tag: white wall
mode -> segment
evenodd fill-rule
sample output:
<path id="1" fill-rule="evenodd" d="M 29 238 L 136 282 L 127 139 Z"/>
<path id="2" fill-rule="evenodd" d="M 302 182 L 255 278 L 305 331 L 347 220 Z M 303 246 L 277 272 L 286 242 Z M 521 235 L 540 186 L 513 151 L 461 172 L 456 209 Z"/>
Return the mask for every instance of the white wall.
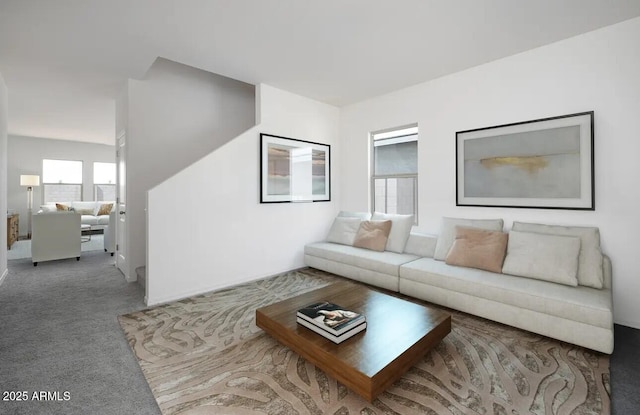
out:
<path id="1" fill-rule="evenodd" d="M 615 322 L 640 329 L 640 277 L 640 245 L 634 237 L 640 227 L 638 180 L 640 171 L 640 17 L 622 23 L 438 79 L 344 108 L 341 114 L 342 162 L 342 209 L 364 210 L 369 208 L 368 132 L 419 122 L 419 228 L 430 233 L 438 233 L 441 216 L 504 218 L 508 230 L 513 220 L 563 224 L 590 225 L 600 227 L 603 251 L 612 258 L 614 270 L 614 290 Z M 455 207 L 455 132 L 470 129 L 580 112 L 595 110 L 595 175 L 596 209 L 594 212 Z"/>
<path id="2" fill-rule="evenodd" d="M 306 243 L 324 238 L 339 205 L 336 199 L 339 191 L 335 178 L 332 182 L 332 202 L 259 204 L 259 136 L 260 132 L 323 143 L 331 145 L 332 178 L 340 177 L 338 152 L 339 110 L 334 107 L 264 85 L 259 86 L 260 123 L 149 192 L 148 233 L 147 302 L 151 305 L 282 272 L 303 266 L 303 247 Z"/>
<path id="3" fill-rule="evenodd" d="M 127 128 L 127 210 L 128 236 L 127 240 L 128 254 L 127 259 L 130 277 L 135 276 L 135 268 L 146 264 L 146 192 L 150 189 L 212 151 L 255 124 L 255 89 L 252 85 L 160 58 L 151 67 L 143 81 L 129 80 L 127 95 L 127 120 L 118 121 Z M 182 231 L 173 238 L 188 244 L 188 234 Z"/>
<path id="4" fill-rule="evenodd" d="M 7 89 L 1 73 L 0 76 L 0 212 L 7 212 L 7 144 L 8 106 Z M 7 231 L 6 220 L 3 219 L 0 223 L 0 285 L 7 275 L 7 248 L 6 239 Z"/>
<path id="5" fill-rule="evenodd" d="M 58 159 L 83 161 L 83 177 L 82 196 L 83 200 L 94 200 L 93 162 L 108 162 L 113 163 L 115 159 L 115 147 L 111 145 L 96 144 L 64 140 L 17 136 L 10 135 L 8 139 L 8 189 L 7 193 L 8 199 L 8 208 L 19 214 L 19 235 L 26 235 L 28 231 L 27 191 L 25 187 L 20 186 L 20 175 L 27 174 L 34 174 L 39 175 L 42 184 L 42 159 Z M 43 186 L 34 187 L 33 196 L 33 213 L 37 212 L 43 200 Z"/>

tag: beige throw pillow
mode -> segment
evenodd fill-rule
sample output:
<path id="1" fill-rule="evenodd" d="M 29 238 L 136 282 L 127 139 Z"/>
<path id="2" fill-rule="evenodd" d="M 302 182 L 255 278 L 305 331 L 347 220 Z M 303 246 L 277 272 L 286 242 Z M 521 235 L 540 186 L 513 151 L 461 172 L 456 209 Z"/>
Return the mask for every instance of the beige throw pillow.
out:
<path id="1" fill-rule="evenodd" d="M 71 211 L 71 208 L 69 206 L 62 204 L 56 203 L 56 207 L 57 211 Z"/>
<path id="2" fill-rule="evenodd" d="M 508 234 L 502 232 L 485 230 L 473 228 L 457 226 L 455 238 L 454 242 L 445 260 L 446 264 L 481 269 L 497 273 L 501 273 L 502 267 L 506 252 L 508 240 Z"/>
<path id="3" fill-rule="evenodd" d="M 81 215 L 93 215 L 94 211 L 94 209 L 75 209 L 75 211 Z"/>
<path id="4" fill-rule="evenodd" d="M 378 251 L 384 251 L 386 246 L 392 223 L 389 219 L 385 221 L 362 221 L 356 234 L 353 246 Z"/>
<path id="5" fill-rule="evenodd" d="M 414 216 L 412 215 L 390 214 L 374 212 L 371 219 L 374 220 L 390 220 L 392 224 L 385 250 L 398 253 L 403 253 L 411 230 L 414 224 Z"/>
<path id="6" fill-rule="evenodd" d="M 495 231 L 502 231 L 503 227 L 503 219 L 473 219 L 455 218 L 443 217 L 440 233 L 437 241 L 434 255 L 434 259 L 444 261 L 455 239 L 455 230 L 456 226 L 461 226 L 477 228 Z"/>
<path id="7" fill-rule="evenodd" d="M 102 204 L 97 214 L 97 216 L 105 215 L 109 215 L 112 209 L 113 205 L 114 204 L 110 203 L 108 204 Z"/>

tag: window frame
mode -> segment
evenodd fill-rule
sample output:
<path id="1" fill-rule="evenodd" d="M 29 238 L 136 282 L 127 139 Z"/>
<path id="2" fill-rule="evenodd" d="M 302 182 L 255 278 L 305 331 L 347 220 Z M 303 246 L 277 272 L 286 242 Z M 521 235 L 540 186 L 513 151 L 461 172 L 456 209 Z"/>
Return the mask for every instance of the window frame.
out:
<path id="1" fill-rule="evenodd" d="M 64 200 L 52 201 L 48 201 L 46 197 L 46 190 L 48 186 L 79 186 L 80 192 L 79 191 L 80 197 L 79 201 L 83 201 L 84 191 L 84 161 L 82 160 L 57 159 L 47 158 L 42 158 L 42 196 L 42 204 L 60 202 Z M 80 163 L 80 183 L 68 183 L 60 181 L 58 182 L 47 182 L 45 178 L 45 161 L 58 161 Z"/>
<path id="2" fill-rule="evenodd" d="M 114 195 L 114 201 L 115 203 L 116 189 L 116 185 L 115 181 L 117 180 L 116 175 L 117 177 L 117 164 L 114 162 L 108 162 L 94 161 L 92 165 L 93 171 L 93 201 L 113 201 L 111 200 L 98 200 L 98 186 L 112 186 L 114 190 L 113 189 Z M 113 165 L 114 171 L 114 178 L 112 183 L 105 183 L 96 181 L 95 173 L 96 171 L 96 164 L 109 164 Z"/>
<path id="3" fill-rule="evenodd" d="M 414 225 L 418 225 L 418 172 L 410 174 L 405 173 L 399 174 L 390 174 L 376 175 L 375 154 L 375 142 L 379 140 L 384 140 L 415 136 L 415 140 L 408 140 L 405 142 L 416 142 L 416 171 L 419 165 L 418 159 L 419 135 L 418 123 L 411 124 L 375 131 L 370 133 L 370 172 L 369 176 L 370 184 L 370 201 L 371 205 L 370 212 L 374 213 L 376 205 L 376 180 L 385 180 L 385 213 L 388 209 L 388 203 L 387 192 L 389 179 L 400 179 L 413 178 L 413 192 L 414 198 L 413 202 L 414 216 Z M 398 131 L 398 135 L 391 135 L 387 137 L 376 138 L 376 136 L 384 135 Z M 402 133 L 403 130 L 408 130 L 415 129 L 415 131 L 410 133 Z"/>

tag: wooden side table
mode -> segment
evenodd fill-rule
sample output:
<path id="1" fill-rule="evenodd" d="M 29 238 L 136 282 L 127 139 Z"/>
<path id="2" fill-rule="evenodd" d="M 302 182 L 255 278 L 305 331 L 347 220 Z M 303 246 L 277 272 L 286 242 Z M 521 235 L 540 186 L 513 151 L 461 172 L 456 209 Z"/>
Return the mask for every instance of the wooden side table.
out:
<path id="1" fill-rule="evenodd" d="M 18 240 L 19 228 L 19 214 L 12 214 L 7 216 L 7 249 L 11 249 L 13 243 Z"/>

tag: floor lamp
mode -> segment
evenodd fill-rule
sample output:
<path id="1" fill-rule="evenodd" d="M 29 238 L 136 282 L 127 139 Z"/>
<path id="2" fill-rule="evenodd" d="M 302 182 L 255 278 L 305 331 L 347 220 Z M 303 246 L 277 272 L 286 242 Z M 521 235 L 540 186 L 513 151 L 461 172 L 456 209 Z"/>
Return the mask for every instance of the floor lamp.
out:
<path id="1" fill-rule="evenodd" d="M 32 212 L 33 198 L 33 186 L 40 186 L 40 177 L 37 175 L 20 175 L 20 186 L 27 186 L 28 200 L 28 228 L 27 239 L 31 239 Z"/>

